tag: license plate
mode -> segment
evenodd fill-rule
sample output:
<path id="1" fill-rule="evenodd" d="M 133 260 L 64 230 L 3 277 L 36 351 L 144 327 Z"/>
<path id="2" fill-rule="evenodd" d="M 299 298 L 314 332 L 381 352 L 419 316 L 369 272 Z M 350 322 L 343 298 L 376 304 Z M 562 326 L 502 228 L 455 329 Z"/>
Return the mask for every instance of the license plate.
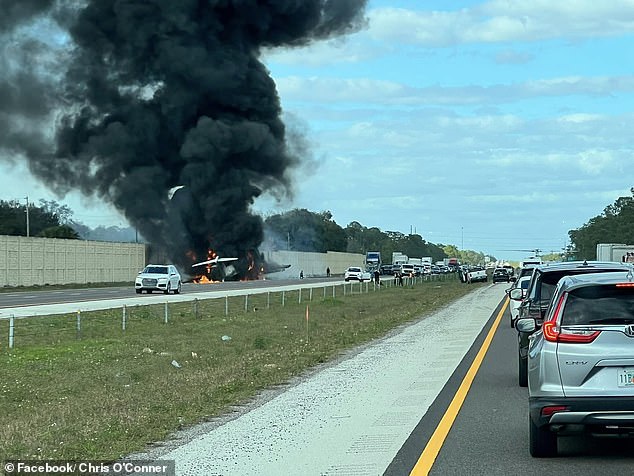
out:
<path id="1" fill-rule="evenodd" d="M 619 387 L 630 387 L 634 386 L 634 368 L 626 368 L 620 370 L 617 374 L 617 382 Z"/>

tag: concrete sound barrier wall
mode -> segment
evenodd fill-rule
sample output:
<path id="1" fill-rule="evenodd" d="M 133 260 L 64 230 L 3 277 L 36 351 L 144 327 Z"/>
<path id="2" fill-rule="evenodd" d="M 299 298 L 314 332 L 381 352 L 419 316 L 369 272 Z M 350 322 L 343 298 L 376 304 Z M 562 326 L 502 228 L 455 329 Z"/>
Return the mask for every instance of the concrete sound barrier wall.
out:
<path id="1" fill-rule="evenodd" d="M 263 253 L 265 261 L 270 264 L 285 265 L 291 265 L 289 269 L 267 275 L 267 279 L 278 279 L 297 278 L 302 270 L 305 277 L 316 276 L 325 276 L 327 267 L 330 269 L 332 275 L 342 275 L 348 266 L 359 266 L 365 269 L 365 257 L 363 254 L 336 252 L 329 251 L 325 253 L 302 252 L 279 250 L 281 251 L 267 251 Z"/>
<path id="2" fill-rule="evenodd" d="M 22 286 L 68 284 L 81 284 L 103 282 L 132 282 L 137 274 L 145 265 L 146 245 L 137 243 L 120 243 L 62 239 L 0 235 L 0 286 Z"/>

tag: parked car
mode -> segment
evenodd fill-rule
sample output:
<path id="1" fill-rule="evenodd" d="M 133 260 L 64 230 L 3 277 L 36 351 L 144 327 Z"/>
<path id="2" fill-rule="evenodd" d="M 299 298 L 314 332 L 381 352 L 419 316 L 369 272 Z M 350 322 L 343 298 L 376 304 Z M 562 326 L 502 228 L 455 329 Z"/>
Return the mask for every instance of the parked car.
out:
<path id="1" fill-rule="evenodd" d="M 510 298 L 521 302 L 518 309 L 518 318 L 535 318 L 538 328 L 542 324 L 544 316 L 549 305 L 555 288 L 559 280 L 566 276 L 591 273 L 598 273 L 633 270 L 632 265 L 626 263 L 587 261 L 546 264 L 535 267 L 524 298 L 520 289 L 514 289 L 509 294 Z M 523 332 L 518 329 L 518 382 L 520 386 L 526 387 L 528 383 L 527 378 L 527 358 L 530 333 Z"/>
<path id="2" fill-rule="evenodd" d="M 508 272 L 505 268 L 495 268 L 492 275 L 492 279 L 493 283 L 502 282 L 510 282 L 511 278 Z"/>
<path id="3" fill-rule="evenodd" d="M 400 273 L 405 277 L 414 277 L 418 275 L 418 272 L 414 264 L 402 264 L 400 269 Z"/>
<path id="4" fill-rule="evenodd" d="M 514 282 L 512 287 L 508 291 L 509 294 L 514 289 L 518 288 L 522 290 L 522 300 L 526 295 L 527 290 L 530 282 L 531 276 L 527 275 L 520 278 Z M 509 305 L 510 317 L 510 322 L 512 328 L 519 317 L 519 307 L 521 303 L 521 300 L 510 299 Z"/>
<path id="5" fill-rule="evenodd" d="M 365 271 L 359 267 L 348 267 L 344 274 L 344 279 L 346 282 L 350 280 L 357 280 L 361 282 L 371 280 L 372 277 L 370 273 Z"/>
<path id="6" fill-rule="evenodd" d="M 513 266 L 509 265 L 503 265 L 502 268 L 505 269 L 509 276 L 509 277 L 513 277 L 515 274 L 515 269 Z"/>
<path id="7" fill-rule="evenodd" d="M 138 274 L 135 280 L 135 290 L 137 294 L 141 294 L 144 290 L 148 293 L 155 291 L 161 291 L 167 294 L 171 292 L 178 295 L 182 289 L 182 282 L 180 274 L 174 265 L 161 265 L 149 264 Z"/>
<path id="8" fill-rule="evenodd" d="M 380 265 L 380 274 L 383 275 L 392 275 L 394 274 L 393 267 L 391 264 Z"/>
<path id="9" fill-rule="evenodd" d="M 554 290 L 552 302 L 545 316 L 542 328 L 538 330 L 538 320 L 532 317 L 520 318 L 517 323 L 518 330 L 531 335 L 528 356 L 529 423 L 529 442 L 531 456 L 546 457 L 557 455 L 558 436 L 584 432 L 607 436 L 633 436 L 632 430 L 634 418 L 634 276 L 632 272 L 574 275 L 563 278 Z"/>
<path id="10" fill-rule="evenodd" d="M 517 274 L 517 278 L 518 280 L 526 276 L 532 276 L 533 271 L 537 265 L 535 264 L 528 264 L 520 268 Z"/>
<path id="11" fill-rule="evenodd" d="M 468 272 L 466 278 L 469 283 L 481 281 L 487 282 L 488 278 L 487 271 L 483 268 L 478 266 L 470 268 Z"/>

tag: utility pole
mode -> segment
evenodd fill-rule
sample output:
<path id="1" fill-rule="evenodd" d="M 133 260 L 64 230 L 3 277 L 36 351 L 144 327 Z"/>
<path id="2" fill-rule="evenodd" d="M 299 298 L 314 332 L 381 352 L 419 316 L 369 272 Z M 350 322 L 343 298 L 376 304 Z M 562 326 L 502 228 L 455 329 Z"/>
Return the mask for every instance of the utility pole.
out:
<path id="1" fill-rule="evenodd" d="M 461 227 L 461 251 L 464 251 L 464 227 Z"/>
<path id="2" fill-rule="evenodd" d="M 26 201 L 26 206 L 25 210 L 26 218 L 26 236 L 29 237 L 30 235 L 29 213 L 29 200 L 28 196 L 25 197 Z"/>

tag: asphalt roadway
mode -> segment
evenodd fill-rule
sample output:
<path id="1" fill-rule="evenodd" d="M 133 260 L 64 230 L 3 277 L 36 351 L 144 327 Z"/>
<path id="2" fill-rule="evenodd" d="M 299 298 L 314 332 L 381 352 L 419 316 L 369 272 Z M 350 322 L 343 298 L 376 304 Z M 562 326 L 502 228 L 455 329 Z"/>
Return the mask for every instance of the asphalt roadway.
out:
<path id="1" fill-rule="evenodd" d="M 342 277 L 275 280 L 239 281 L 229 281 L 221 283 L 200 284 L 190 283 L 183 284 L 182 293 L 177 295 L 173 294 L 166 295 L 160 292 L 136 294 L 133 285 L 122 287 L 103 287 L 48 290 L 44 288 L 35 290 L 19 291 L 6 291 L 0 293 L 0 318 L 11 316 L 24 317 L 72 312 L 79 309 L 85 311 L 109 308 L 126 305 L 140 305 L 193 300 L 193 296 L 203 299 L 262 292 L 269 290 L 297 289 L 299 286 L 316 288 L 335 284 L 339 285 L 343 283 Z"/>
<path id="2" fill-rule="evenodd" d="M 178 475 L 363 475 L 551 475 L 621 475 L 634 473 L 634 444 L 632 440 L 597 439 L 589 437 L 559 438 L 559 457 L 546 459 L 533 459 L 528 452 L 528 413 L 527 390 L 517 385 L 516 333 L 510 326 L 504 284 L 491 284 L 482 287 L 448 307 L 319 369 L 221 421 L 211 422 L 178 434 L 139 457 L 175 460 Z M 56 305 L 62 301 L 92 299 L 140 299 L 149 302 L 166 297 L 149 295 L 137 296 L 129 288 L 55 291 L 0 294 L 0 313 L 13 309 L 17 302 Z M 243 292 L 249 283 L 227 283 L 226 292 Z M 210 290 L 196 285 L 188 285 L 181 297 Z M 285 284 L 277 281 L 261 282 L 260 286 L 298 285 L 297 279 Z"/>

